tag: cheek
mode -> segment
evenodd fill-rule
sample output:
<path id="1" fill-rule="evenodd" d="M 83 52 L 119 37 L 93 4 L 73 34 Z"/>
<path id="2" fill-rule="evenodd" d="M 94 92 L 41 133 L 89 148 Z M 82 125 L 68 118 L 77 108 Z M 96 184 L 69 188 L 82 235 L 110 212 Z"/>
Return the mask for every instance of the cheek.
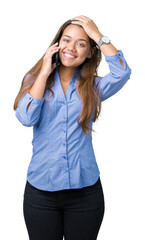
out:
<path id="1" fill-rule="evenodd" d="M 60 41 L 59 46 L 61 49 L 63 45 Z"/>
<path id="2" fill-rule="evenodd" d="M 60 42 L 59 47 L 60 47 L 59 52 L 62 53 L 65 48 L 65 44 L 61 43 Z"/>
<path id="3" fill-rule="evenodd" d="M 86 51 L 80 51 L 79 56 L 80 54 L 80 57 L 84 60 L 87 58 L 88 54 L 88 52 Z"/>
<path id="4" fill-rule="evenodd" d="M 66 42 L 60 40 L 58 46 L 59 44 L 60 48 L 65 48 L 66 46 Z"/>

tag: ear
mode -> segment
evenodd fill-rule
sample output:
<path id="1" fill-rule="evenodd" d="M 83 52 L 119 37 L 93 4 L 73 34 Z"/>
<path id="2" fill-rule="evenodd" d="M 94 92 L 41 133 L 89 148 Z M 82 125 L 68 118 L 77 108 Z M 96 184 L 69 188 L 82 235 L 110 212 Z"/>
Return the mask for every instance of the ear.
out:
<path id="1" fill-rule="evenodd" d="M 90 50 L 88 54 L 87 58 L 91 58 L 94 53 L 95 49 L 93 48 L 91 49 Z"/>

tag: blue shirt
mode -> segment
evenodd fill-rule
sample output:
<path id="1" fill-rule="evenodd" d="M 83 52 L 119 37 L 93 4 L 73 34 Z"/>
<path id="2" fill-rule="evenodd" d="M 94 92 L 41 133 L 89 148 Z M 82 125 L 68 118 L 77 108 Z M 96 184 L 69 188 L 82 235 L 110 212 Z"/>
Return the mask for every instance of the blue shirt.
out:
<path id="1" fill-rule="evenodd" d="M 82 104 L 76 93 L 76 88 L 77 80 L 76 75 L 80 71 L 76 71 L 70 82 L 65 95 L 62 88 L 58 72 L 55 73 L 55 83 L 52 89 L 54 93 L 54 96 L 50 98 L 47 103 L 45 100 L 52 95 L 46 87 L 42 100 L 31 96 L 28 91 L 19 101 L 16 111 L 16 116 L 23 125 L 28 127 L 33 126 L 33 140 L 32 138 L 33 151 L 27 174 L 27 180 L 35 187 L 41 190 L 52 191 L 56 191 L 66 189 L 70 189 L 81 188 L 95 184 L 99 177 L 100 173 L 96 160 L 92 143 L 92 132 L 88 137 L 82 130 L 82 129 L 77 122 L 77 120 L 81 112 Z M 103 101 L 110 97 L 120 90 L 128 80 L 130 78 L 131 70 L 128 65 L 121 50 L 119 50 L 117 54 L 112 56 L 105 56 L 105 59 L 109 66 L 110 72 L 103 77 L 94 77 L 95 84 L 98 85 L 101 96 L 101 101 Z M 121 58 L 125 65 L 124 69 L 118 58 Z M 92 127 L 93 121 L 89 121 L 90 127 Z M 28 112 L 27 110 L 28 104 L 31 102 Z"/>

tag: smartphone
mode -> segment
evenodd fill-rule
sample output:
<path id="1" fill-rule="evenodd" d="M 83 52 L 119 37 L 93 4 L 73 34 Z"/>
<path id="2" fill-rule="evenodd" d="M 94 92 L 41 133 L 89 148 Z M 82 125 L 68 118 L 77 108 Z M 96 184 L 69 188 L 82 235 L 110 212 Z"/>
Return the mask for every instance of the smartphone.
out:
<path id="1" fill-rule="evenodd" d="M 52 58 L 52 63 L 56 63 L 56 69 L 58 72 L 58 68 L 59 56 L 58 52 L 54 54 Z"/>

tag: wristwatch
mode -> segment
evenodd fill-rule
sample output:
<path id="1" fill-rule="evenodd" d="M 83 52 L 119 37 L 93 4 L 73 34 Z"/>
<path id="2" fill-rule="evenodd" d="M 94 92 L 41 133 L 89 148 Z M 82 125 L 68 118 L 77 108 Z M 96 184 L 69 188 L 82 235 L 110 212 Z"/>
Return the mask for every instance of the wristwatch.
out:
<path id="1" fill-rule="evenodd" d="M 103 43 L 107 44 L 111 42 L 111 40 L 106 36 L 102 36 L 99 41 L 97 45 L 98 45 L 99 49 L 100 47 Z"/>

